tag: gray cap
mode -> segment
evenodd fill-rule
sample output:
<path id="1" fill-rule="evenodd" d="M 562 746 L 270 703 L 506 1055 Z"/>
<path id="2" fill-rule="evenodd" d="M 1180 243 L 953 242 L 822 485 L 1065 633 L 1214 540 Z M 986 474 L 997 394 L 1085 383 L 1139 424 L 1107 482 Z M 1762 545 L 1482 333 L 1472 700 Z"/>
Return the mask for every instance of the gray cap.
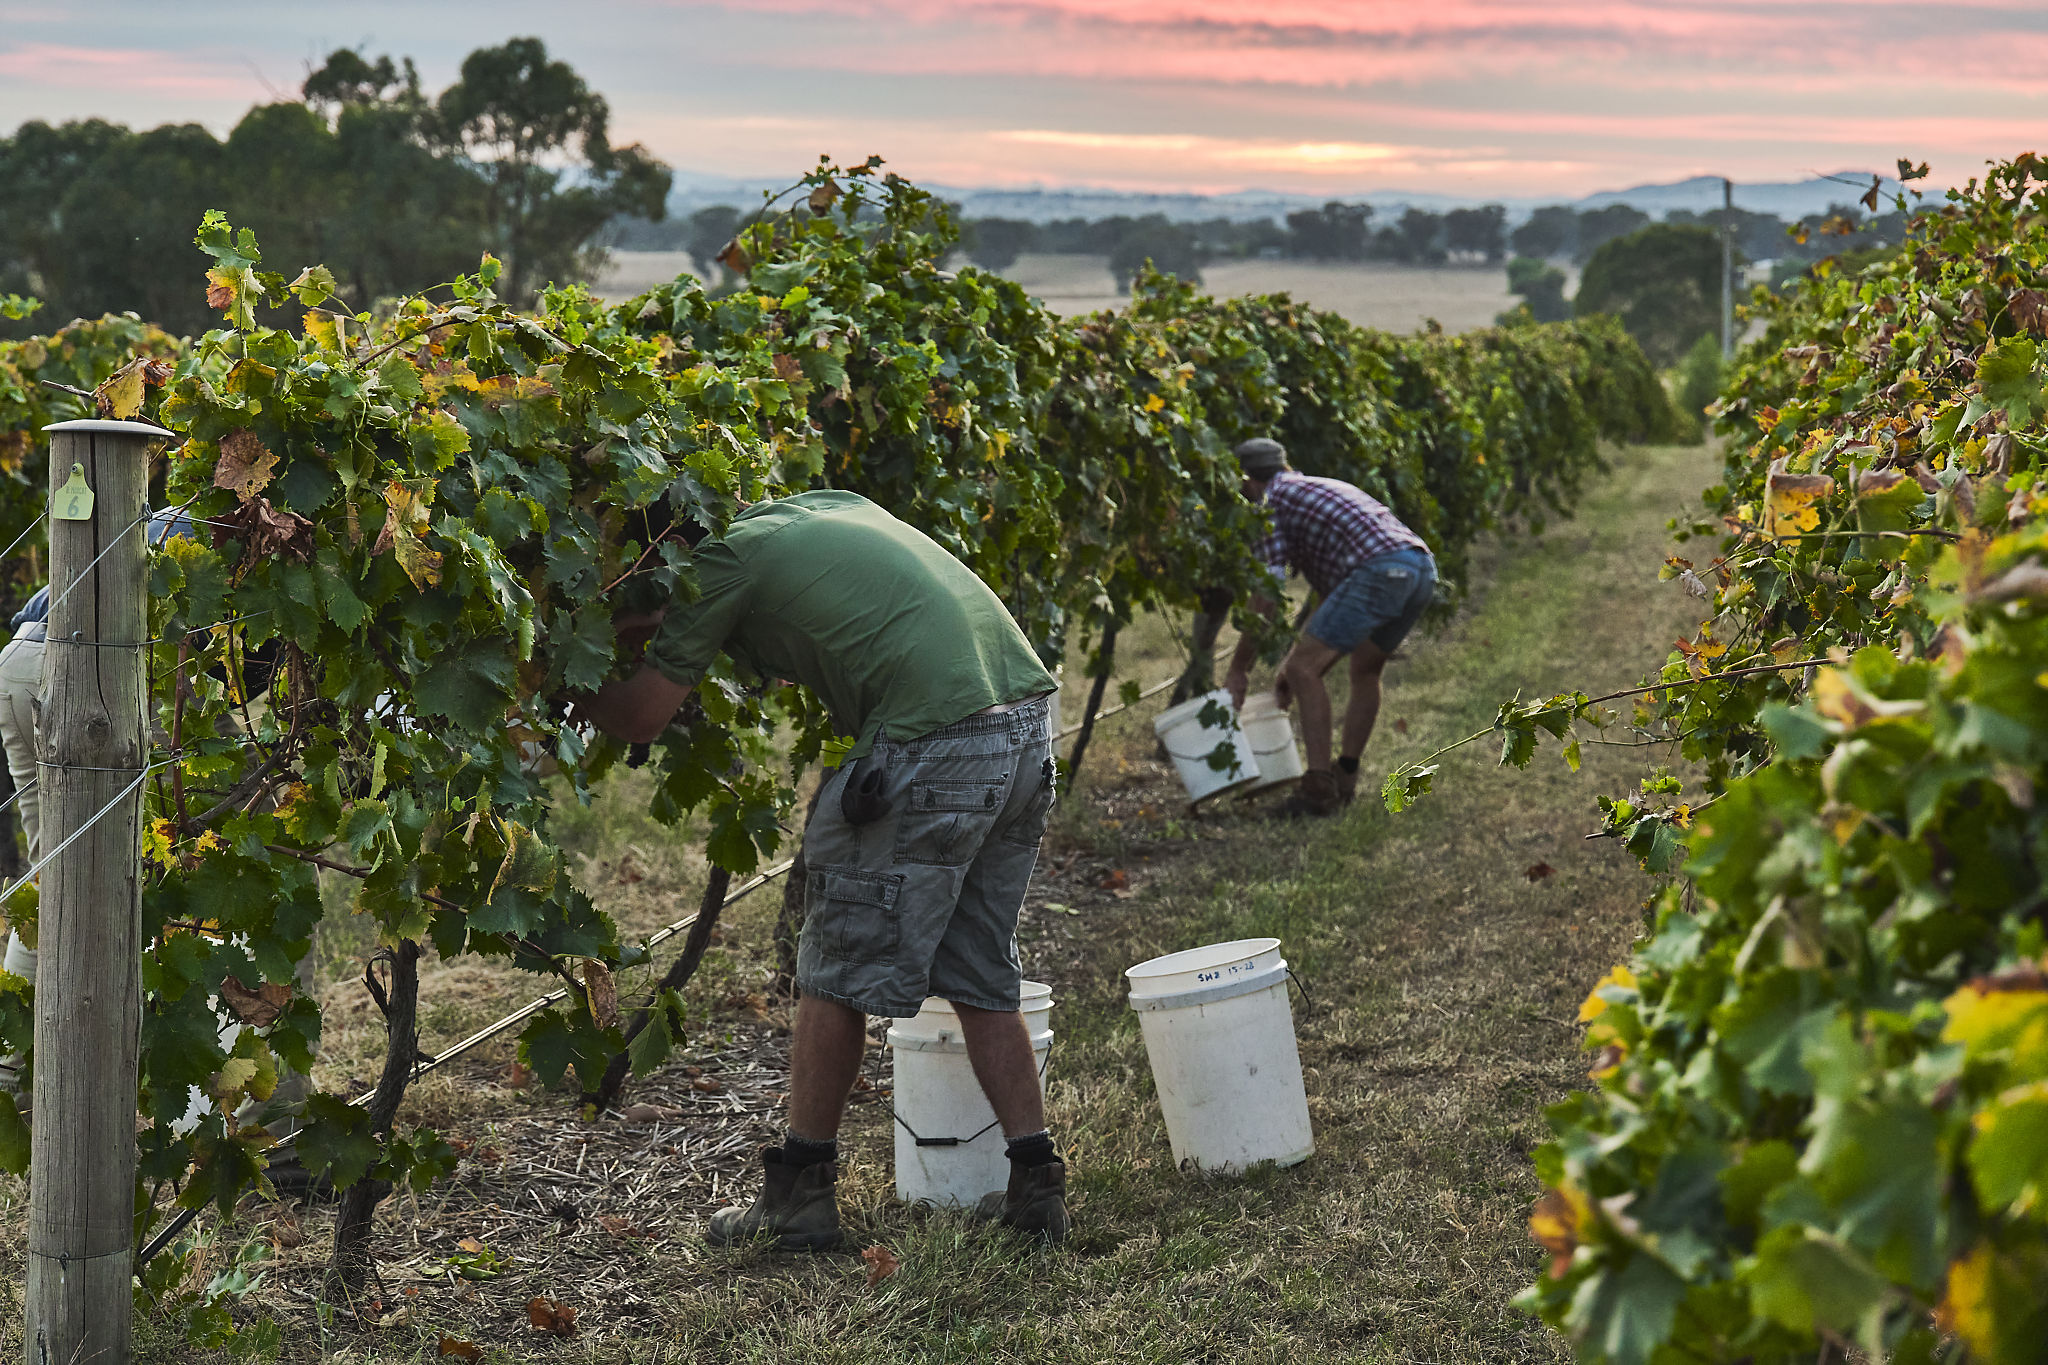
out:
<path id="1" fill-rule="evenodd" d="M 1251 478 L 1265 480 L 1287 466 L 1285 448 L 1278 442 L 1268 438 L 1254 438 L 1241 443 L 1232 450 L 1244 473 Z"/>

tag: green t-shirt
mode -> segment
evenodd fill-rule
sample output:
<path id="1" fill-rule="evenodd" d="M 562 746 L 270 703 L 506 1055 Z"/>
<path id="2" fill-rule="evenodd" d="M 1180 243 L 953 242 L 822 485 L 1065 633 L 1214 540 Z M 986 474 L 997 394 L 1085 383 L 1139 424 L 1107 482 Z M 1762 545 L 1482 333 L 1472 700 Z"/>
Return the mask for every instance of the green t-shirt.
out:
<path id="1" fill-rule="evenodd" d="M 856 493 L 823 489 L 753 506 L 738 514 L 723 537 L 702 541 L 694 557 L 700 600 L 673 604 L 647 650 L 648 662 L 676 682 L 695 686 L 720 650 L 758 676 L 800 681 L 826 702 L 840 731 L 857 736 L 854 757 L 865 753 L 882 730 L 897 741 L 917 738 L 989 707 L 1050 692 L 1056 685 L 998 598 L 978 577 L 929 538 Z"/>

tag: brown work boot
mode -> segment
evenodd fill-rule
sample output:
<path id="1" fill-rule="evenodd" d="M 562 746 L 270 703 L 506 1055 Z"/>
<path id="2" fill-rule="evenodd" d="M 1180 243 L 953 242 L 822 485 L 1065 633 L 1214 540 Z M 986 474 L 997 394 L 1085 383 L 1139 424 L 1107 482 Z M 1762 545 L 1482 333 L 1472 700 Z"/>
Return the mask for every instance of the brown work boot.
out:
<path id="1" fill-rule="evenodd" d="M 1282 814 L 1290 816 L 1329 816 L 1339 813 L 1344 803 L 1336 774 L 1331 769 L 1310 769 L 1303 774 L 1295 790 L 1282 807 Z"/>
<path id="2" fill-rule="evenodd" d="M 1357 771 L 1346 772 L 1341 768 L 1333 770 L 1333 777 L 1336 784 L 1339 802 L 1343 806 L 1348 806 L 1354 803 L 1358 785 L 1359 775 Z"/>
<path id="3" fill-rule="evenodd" d="M 1070 1219 L 1065 1205 L 1066 1169 L 1064 1162 L 1055 1161 L 1039 1166 L 1012 1165 L 1007 1190 L 985 1195 L 974 1211 L 977 1218 L 995 1220 L 1015 1231 L 1051 1244 L 1062 1242 L 1070 1231 Z"/>
<path id="4" fill-rule="evenodd" d="M 836 1203 L 836 1163 L 830 1161 L 799 1167 L 785 1164 L 781 1147 L 763 1148 L 764 1184 L 759 1198 L 747 1209 L 727 1208 L 714 1212 L 705 1236 L 711 1246 L 726 1247 L 762 1239 L 780 1251 L 825 1251 L 837 1248 L 843 1239 Z"/>

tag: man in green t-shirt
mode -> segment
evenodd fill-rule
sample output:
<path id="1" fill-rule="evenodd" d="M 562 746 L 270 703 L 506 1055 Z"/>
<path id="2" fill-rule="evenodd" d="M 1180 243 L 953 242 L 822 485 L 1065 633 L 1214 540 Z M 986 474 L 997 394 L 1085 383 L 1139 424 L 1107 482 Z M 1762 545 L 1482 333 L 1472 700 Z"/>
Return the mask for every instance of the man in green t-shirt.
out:
<path id="1" fill-rule="evenodd" d="M 750 507 L 693 552 L 698 600 L 671 606 L 646 650 L 647 665 L 593 695 L 579 712 L 622 740 L 655 739 L 721 651 L 745 671 L 804 683 L 829 706 L 839 731 L 857 737 L 847 762 L 828 777 L 804 837 L 807 914 L 799 945 L 788 1132 L 782 1145 L 764 1150 L 765 1190 L 750 1208 L 718 1210 L 707 1234 L 716 1246 L 764 1236 L 786 1250 L 837 1246 L 836 1134 L 862 1059 L 867 1015 L 914 1017 L 929 994 L 954 1004 L 972 1066 L 1008 1141 L 1010 1185 L 985 1200 L 981 1211 L 1025 1232 L 1056 1241 L 1066 1235 L 1065 1172 L 1045 1124 L 1041 1089 L 1020 1007 L 1016 923 L 1054 794 L 1047 696 L 1057 686 L 999 600 L 974 574 L 921 533 L 854 493 L 820 490 Z"/>

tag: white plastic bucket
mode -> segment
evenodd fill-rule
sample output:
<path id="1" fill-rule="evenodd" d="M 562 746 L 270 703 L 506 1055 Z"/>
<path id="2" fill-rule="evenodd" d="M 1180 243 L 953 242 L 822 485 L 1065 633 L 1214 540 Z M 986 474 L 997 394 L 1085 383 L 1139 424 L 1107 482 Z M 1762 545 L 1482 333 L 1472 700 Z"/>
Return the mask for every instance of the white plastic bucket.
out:
<path id="1" fill-rule="evenodd" d="M 1006 1189 L 1009 1173 L 1005 1137 L 970 1065 L 957 1014 L 950 1003 L 935 997 L 926 999 L 918 1016 L 893 1024 L 886 1037 L 894 1056 L 893 1100 L 897 1194 L 905 1202 L 970 1208 L 986 1194 Z M 1042 1092 L 1053 1033 L 1050 1027 L 1051 986 L 1026 980 L 1021 987 L 1021 1010 L 1029 1033 Z"/>
<path id="2" fill-rule="evenodd" d="M 1267 1160 L 1286 1167 L 1304 1161 L 1313 1152 L 1313 1136 L 1287 989 L 1288 971 L 1277 938 L 1255 938 L 1205 946 L 1153 959 L 1127 969 L 1131 1006 L 1138 1014 L 1176 1164 L 1214 1172 L 1237 1172 Z"/>
<path id="3" fill-rule="evenodd" d="M 1260 775 L 1251 748 L 1239 726 L 1228 691 L 1219 689 L 1167 709 L 1154 721 L 1155 731 L 1175 765 L 1193 803 L 1256 783 Z M 1221 742 L 1228 742 L 1234 750 L 1235 765 L 1221 770 L 1209 765 L 1210 756 Z M 1207 725 L 1202 722 L 1203 711 L 1213 706 L 1223 719 Z"/>
<path id="4" fill-rule="evenodd" d="M 1238 717 L 1258 771 L 1258 780 L 1240 794 L 1248 794 L 1300 778 L 1306 769 L 1297 744 L 1290 712 L 1279 706 L 1270 690 L 1249 695 Z"/>

